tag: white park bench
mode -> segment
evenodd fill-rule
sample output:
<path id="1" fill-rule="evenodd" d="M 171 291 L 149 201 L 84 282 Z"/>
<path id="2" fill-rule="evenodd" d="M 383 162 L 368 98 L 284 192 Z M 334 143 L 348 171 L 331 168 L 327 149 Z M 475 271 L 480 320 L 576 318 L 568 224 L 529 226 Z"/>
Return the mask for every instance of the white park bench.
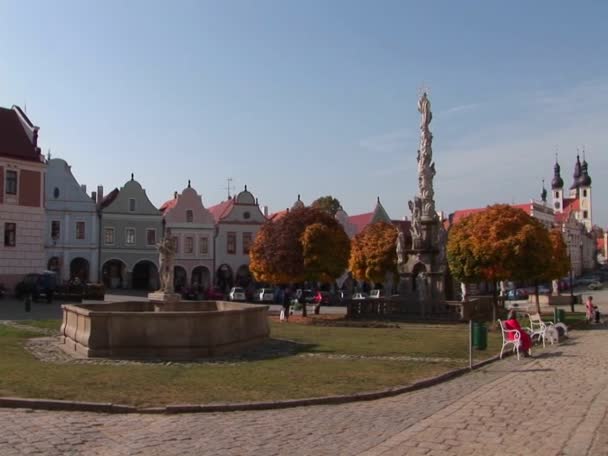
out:
<path id="1" fill-rule="evenodd" d="M 552 321 L 543 321 L 541 317 L 538 313 L 528 315 L 530 322 L 529 330 L 532 340 L 536 338 L 539 342 L 542 341 L 544 348 L 546 345 L 547 338 L 553 346 L 554 342 L 559 342 L 559 336 L 566 336 L 568 330 L 566 325 L 561 322 L 555 323 Z"/>
<path id="2" fill-rule="evenodd" d="M 521 343 L 521 334 L 519 330 L 507 329 L 504 325 L 504 321 L 498 320 L 502 334 L 502 345 L 500 355 L 501 360 L 504 352 L 504 351 L 507 346 L 512 345 L 513 347 L 513 352 L 515 352 L 518 360 L 520 359 L 519 350 Z M 508 334 L 513 334 L 513 337 L 510 339 Z"/>

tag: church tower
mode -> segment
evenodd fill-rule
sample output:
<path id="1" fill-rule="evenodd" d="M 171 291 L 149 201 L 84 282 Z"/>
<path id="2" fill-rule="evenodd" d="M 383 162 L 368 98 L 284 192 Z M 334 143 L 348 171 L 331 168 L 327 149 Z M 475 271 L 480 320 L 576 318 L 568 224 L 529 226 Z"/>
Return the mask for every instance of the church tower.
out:
<path id="1" fill-rule="evenodd" d="M 580 157 L 577 153 L 577 157 L 574 170 L 573 177 L 573 182 L 570 188 L 570 198 L 578 198 L 579 186 L 582 174 L 582 166 L 580 161 Z"/>
<path id="2" fill-rule="evenodd" d="M 553 200 L 553 207 L 556 213 L 563 213 L 563 202 L 564 196 L 563 192 L 564 182 L 560 174 L 560 166 L 558 162 L 556 156 L 556 161 L 554 167 L 554 176 L 551 183 L 552 192 Z"/>
<path id="3" fill-rule="evenodd" d="M 587 231 L 591 231 L 593 225 L 592 223 L 591 184 L 592 182 L 588 172 L 588 165 L 583 155 L 583 161 L 581 167 L 581 175 L 578 183 L 580 207 L 580 214 L 579 221 L 585 224 Z"/>

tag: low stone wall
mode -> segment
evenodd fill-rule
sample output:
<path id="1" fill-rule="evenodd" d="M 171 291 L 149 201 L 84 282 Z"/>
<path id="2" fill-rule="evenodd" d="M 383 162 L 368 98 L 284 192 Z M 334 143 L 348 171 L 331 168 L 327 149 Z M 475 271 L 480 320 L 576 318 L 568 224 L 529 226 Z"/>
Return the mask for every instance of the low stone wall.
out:
<path id="1" fill-rule="evenodd" d="M 541 306 L 548 306 L 557 305 L 555 306 L 570 305 L 571 303 L 571 295 L 539 295 L 539 302 Z M 533 294 L 528 297 L 528 303 L 536 303 L 536 298 Z M 574 295 L 575 303 L 580 303 L 580 295 Z"/>
<path id="2" fill-rule="evenodd" d="M 168 359 L 190 359 L 234 353 L 266 340 L 270 333 L 267 317 L 268 306 L 219 301 L 177 302 L 172 309 L 165 309 L 161 312 L 155 312 L 153 302 L 120 302 L 104 304 L 63 305 L 63 323 L 61 329 L 61 339 L 64 350 L 88 357 Z"/>

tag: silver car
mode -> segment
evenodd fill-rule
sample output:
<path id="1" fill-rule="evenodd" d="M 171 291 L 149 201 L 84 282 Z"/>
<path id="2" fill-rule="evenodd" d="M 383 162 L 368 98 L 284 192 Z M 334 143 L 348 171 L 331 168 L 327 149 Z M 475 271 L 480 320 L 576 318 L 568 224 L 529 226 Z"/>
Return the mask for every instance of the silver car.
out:
<path id="1" fill-rule="evenodd" d="M 241 287 L 234 287 L 230 290 L 229 297 L 231 301 L 245 301 L 246 299 L 245 290 Z"/>

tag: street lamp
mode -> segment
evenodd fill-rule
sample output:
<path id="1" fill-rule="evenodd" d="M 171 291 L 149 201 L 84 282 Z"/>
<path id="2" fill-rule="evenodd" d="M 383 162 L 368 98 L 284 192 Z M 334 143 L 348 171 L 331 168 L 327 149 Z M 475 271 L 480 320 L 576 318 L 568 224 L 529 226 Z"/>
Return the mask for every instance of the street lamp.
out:
<path id="1" fill-rule="evenodd" d="M 571 312 L 574 312 L 574 306 L 575 300 L 574 302 L 573 285 L 573 274 L 572 251 L 572 247 L 573 237 L 571 233 L 569 233 L 568 236 L 568 253 L 570 265 L 570 269 L 569 273 L 570 277 L 570 296 Z"/>

